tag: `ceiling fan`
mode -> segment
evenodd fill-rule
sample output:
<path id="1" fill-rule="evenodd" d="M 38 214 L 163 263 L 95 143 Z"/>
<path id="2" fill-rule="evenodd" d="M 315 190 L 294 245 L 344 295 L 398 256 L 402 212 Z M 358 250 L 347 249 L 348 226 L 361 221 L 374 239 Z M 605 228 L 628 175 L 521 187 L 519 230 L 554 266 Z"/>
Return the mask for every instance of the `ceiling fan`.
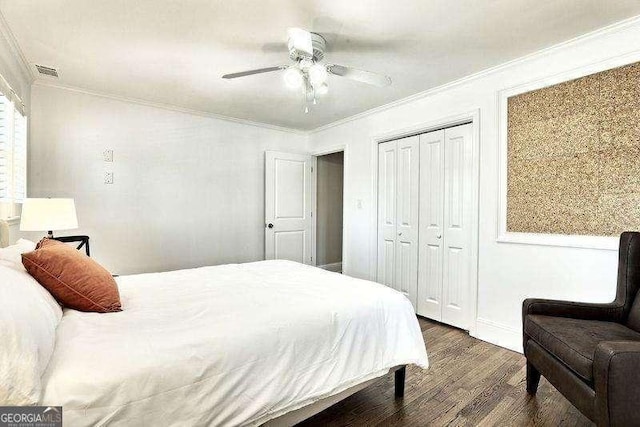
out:
<path id="1" fill-rule="evenodd" d="M 288 88 L 295 89 L 301 89 L 305 99 L 305 113 L 309 112 L 308 103 L 316 104 L 317 96 L 322 96 L 328 92 L 328 74 L 334 75 L 380 87 L 391 85 L 390 77 L 375 73 L 335 64 L 329 64 L 323 61 L 327 45 L 325 38 L 320 34 L 297 28 L 289 28 L 288 33 L 288 43 L 289 57 L 293 61 L 293 65 L 282 65 L 222 75 L 223 79 L 233 79 L 252 75 L 277 71 L 284 71 L 284 81 Z"/>

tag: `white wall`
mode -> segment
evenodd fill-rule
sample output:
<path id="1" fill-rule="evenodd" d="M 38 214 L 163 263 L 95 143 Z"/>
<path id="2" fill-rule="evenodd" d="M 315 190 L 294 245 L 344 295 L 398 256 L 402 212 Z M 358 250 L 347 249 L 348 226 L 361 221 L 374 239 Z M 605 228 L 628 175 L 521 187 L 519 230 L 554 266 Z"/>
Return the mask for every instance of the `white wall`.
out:
<path id="1" fill-rule="evenodd" d="M 75 198 L 80 229 L 59 234 L 87 234 L 91 237 L 92 255 L 114 273 L 148 272 L 215 264 L 259 260 L 264 258 L 264 150 L 306 151 L 308 139 L 305 135 L 166 110 L 50 87 L 33 85 L 32 93 L 31 143 L 29 155 L 29 197 L 57 196 Z M 110 166 L 114 173 L 114 185 L 106 185 L 103 181 L 105 168 Z M 108 148 L 114 150 L 114 164 L 103 163 L 102 152 Z"/>
<path id="2" fill-rule="evenodd" d="M 317 180 L 316 257 L 318 266 L 342 262 L 342 249 L 343 193 L 343 174 L 344 152 L 337 152 L 317 157 L 317 167 L 316 174 Z"/>
<path id="3" fill-rule="evenodd" d="M 322 129 L 311 135 L 311 148 L 318 151 L 338 144 L 347 144 L 349 153 L 345 167 L 346 193 L 345 206 L 348 256 L 347 274 L 365 278 L 373 278 L 375 264 L 375 216 L 371 209 L 375 196 L 373 178 L 374 162 L 372 144 L 375 136 L 479 109 L 480 113 L 480 178 L 478 316 L 475 334 L 480 338 L 516 349 L 521 348 L 521 303 L 525 297 L 543 297 L 591 301 L 610 301 L 615 293 L 617 254 L 613 251 L 500 243 L 496 242 L 498 214 L 498 91 L 610 59 L 612 65 L 620 61 L 621 55 L 630 62 L 640 60 L 640 21 L 545 51 L 509 65 L 396 104 Z"/>

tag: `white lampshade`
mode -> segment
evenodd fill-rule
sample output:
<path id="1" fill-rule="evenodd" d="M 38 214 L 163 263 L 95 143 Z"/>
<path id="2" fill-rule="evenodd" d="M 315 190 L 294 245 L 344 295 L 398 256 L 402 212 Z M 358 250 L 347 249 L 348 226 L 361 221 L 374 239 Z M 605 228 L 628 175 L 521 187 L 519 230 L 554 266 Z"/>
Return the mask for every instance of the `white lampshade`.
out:
<path id="1" fill-rule="evenodd" d="M 21 216 L 20 227 L 20 231 L 45 231 L 68 230 L 78 228 L 74 199 L 68 198 L 28 198 L 23 201 Z"/>

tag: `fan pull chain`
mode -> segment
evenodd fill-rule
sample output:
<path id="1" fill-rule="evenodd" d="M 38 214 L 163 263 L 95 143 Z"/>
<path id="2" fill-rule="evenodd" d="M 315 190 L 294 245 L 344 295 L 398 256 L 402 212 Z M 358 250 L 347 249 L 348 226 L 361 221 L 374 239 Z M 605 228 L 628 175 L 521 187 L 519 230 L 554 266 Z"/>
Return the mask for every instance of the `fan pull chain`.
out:
<path id="1" fill-rule="evenodd" d="M 305 114 L 307 114 L 309 113 L 308 102 L 308 90 L 306 85 L 306 83 L 303 91 L 304 101 L 305 108 L 304 109 Z"/>
<path id="2" fill-rule="evenodd" d="M 308 80 L 305 75 L 304 84 L 304 90 L 303 90 L 305 109 L 305 114 L 309 114 L 309 99 L 310 85 Z"/>

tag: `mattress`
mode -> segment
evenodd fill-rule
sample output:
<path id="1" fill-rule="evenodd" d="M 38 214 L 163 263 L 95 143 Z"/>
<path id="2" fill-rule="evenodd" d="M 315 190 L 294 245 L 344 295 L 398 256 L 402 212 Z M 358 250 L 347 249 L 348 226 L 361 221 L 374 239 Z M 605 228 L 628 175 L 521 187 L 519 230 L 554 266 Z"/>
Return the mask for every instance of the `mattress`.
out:
<path id="1" fill-rule="evenodd" d="M 428 362 L 424 341 L 411 304 L 404 295 L 388 287 L 288 261 L 263 261 L 121 277 L 117 278 L 123 307 L 123 312 L 101 314 L 66 310 L 57 329 L 56 347 L 43 378 L 42 404 L 62 406 L 65 425 L 257 425 L 383 374 L 396 365 L 414 364 L 427 369 Z"/>

